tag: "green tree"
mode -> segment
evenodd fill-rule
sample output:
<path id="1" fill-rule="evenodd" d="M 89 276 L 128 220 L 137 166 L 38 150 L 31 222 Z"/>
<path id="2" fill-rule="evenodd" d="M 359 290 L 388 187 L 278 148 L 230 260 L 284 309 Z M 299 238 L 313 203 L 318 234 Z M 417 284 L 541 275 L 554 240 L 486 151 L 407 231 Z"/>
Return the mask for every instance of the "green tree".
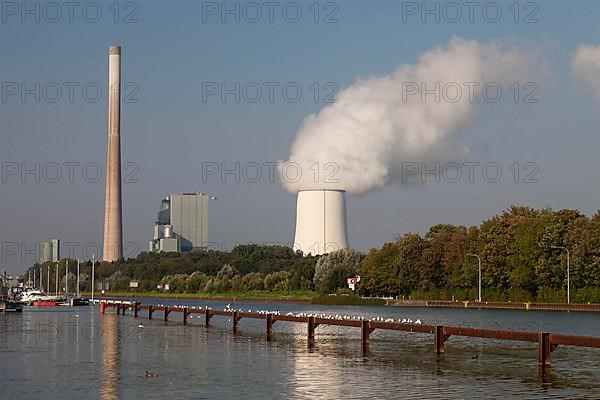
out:
<path id="1" fill-rule="evenodd" d="M 343 249 L 324 255 L 319 258 L 315 267 L 315 271 L 313 281 L 317 290 L 323 293 L 330 293 L 335 291 L 336 289 L 346 287 L 346 279 L 356 275 L 358 266 L 364 257 L 360 252 L 352 249 Z"/>

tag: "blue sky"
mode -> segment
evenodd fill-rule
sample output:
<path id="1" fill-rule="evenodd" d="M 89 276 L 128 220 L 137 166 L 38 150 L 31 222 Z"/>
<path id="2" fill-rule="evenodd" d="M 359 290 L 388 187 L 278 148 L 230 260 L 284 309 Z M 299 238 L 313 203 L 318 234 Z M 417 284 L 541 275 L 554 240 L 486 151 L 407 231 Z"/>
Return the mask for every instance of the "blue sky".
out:
<path id="1" fill-rule="evenodd" d="M 229 16 L 223 24 L 219 15 L 203 15 L 203 10 L 222 2 L 121 2 L 118 24 L 108 1 L 86 6 L 90 16 L 98 7 L 103 11 L 98 23 L 87 22 L 81 13 L 86 1 L 75 9 L 73 22 L 69 22 L 66 8 L 56 24 L 28 15 L 25 22 L 4 4 L 0 26 L 1 72 L 4 98 L 0 104 L 0 157 L 5 175 L 0 183 L 0 240 L 3 244 L 1 266 L 15 273 L 36 261 L 28 252 L 39 242 L 55 237 L 77 243 L 74 257 L 83 257 L 83 245 L 102 241 L 104 182 L 82 178 L 82 166 L 96 163 L 104 168 L 106 147 L 106 97 L 95 103 L 85 99 L 81 87 L 106 86 L 107 47 L 112 44 L 122 45 L 123 81 L 140 90 L 122 108 L 122 139 L 123 163 L 134 163 L 132 182 L 124 183 L 124 241 L 134 243 L 125 253 L 146 249 L 161 197 L 172 192 L 202 191 L 220 198 L 209 205 L 209 240 L 228 249 L 238 242 L 292 242 L 294 229 L 295 197 L 265 177 L 256 183 L 202 176 L 203 163 L 215 162 L 233 168 L 236 163 L 263 163 L 287 159 L 292 141 L 304 118 L 326 106 L 321 97 L 315 103 L 310 87 L 316 82 L 322 90 L 329 81 L 344 89 L 358 78 L 391 73 L 400 65 L 416 63 L 418 56 L 436 46 L 446 46 L 453 35 L 482 42 L 501 41 L 536 50 L 545 67 L 539 71 L 539 104 L 505 103 L 479 105 L 474 122 L 462 132 L 461 142 L 470 148 L 469 162 L 498 162 L 504 174 L 498 183 L 484 182 L 434 183 L 412 187 L 392 186 L 360 197 L 348 196 L 349 244 L 364 251 L 392 240 L 395 233 L 424 232 L 434 223 L 476 224 L 515 203 L 534 207 L 573 208 L 591 214 L 597 211 L 600 197 L 598 114 L 600 103 L 590 91 L 577 85 L 569 66 L 579 44 L 600 44 L 600 5 L 597 1 L 520 3 L 519 22 L 515 24 L 510 2 L 498 2 L 504 14 L 496 24 L 486 21 L 478 7 L 471 23 L 465 14 L 458 23 L 420 19 L 420 15 L 402 15 L 409 2 L 344 1 L 319 3 L 319 22 L 315 24 L 310 2 L 280 2 L 271 24 L 263 6 L 263 18 L 255 23 Z M 212 96 L 203 101 L 202 90 L 206 82 L 225 83 L 297 83 L 304 91 L 297 103 L 286 101 L 276 88 L 273 103 L 263 98 L 255 103 Z M 48 176 L 55 162 L 62 166 L 63 176 L 55 182 L 33 176 L 6 175 L 6 168 L 16 165 L 34 170 L 37 162 Z M 511 164 L 536 163 L 538 183 L 513 183 Z M 37 104 L 31 94 L 21 101 L 20 95 L 8 95 L 5 90 L 13 83 L 34 87 L 36 82 L 49 91 Z M 66 90 L 55 104 L 50 102 L 52 83 L 78 82 L 73 102 L 68 101 Z M 286 21 L 281 10 L 298 4 L 304 13 L 297 24 Z M 68 162 L 75 163 L 73 183 L 66 176 Z M 523 23 L 524 16 L 534 10 L 537 23 Z M 323 23 L 323 18 L 333 10 L 338 23 Z M 124 16 L 132 11 L 138 23 L 123 23 Z M 36 2 L 25 2 L 34 9 Z"/>

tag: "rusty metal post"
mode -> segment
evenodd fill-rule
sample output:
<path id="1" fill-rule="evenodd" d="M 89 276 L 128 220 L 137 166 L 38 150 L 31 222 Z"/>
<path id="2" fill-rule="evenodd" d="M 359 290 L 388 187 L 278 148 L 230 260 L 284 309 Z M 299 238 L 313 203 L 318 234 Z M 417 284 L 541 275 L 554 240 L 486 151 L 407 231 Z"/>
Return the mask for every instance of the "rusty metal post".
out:
<path id="1" fill-rule="evenodd" d="M 138 316 L 139 307 L 139 303 L 137 302 L 135 302 L 134 305 L 134 317 L 137 318 Z"/>
<path id="2" fill-rule="evenodd" d="M 266 317 L 266 327 L 267 341 L 270 341 L 272 338 L 273 317 L 272 315 L 273 314 L 267 314 Z"/>
<path id="3" fill-rule="evenodd" d="M 538 363 L 540 368 L 549 367 L 551 366 L 551 347 L 550 334 L 546 332 L 538 333 Z"/>
<path id="4" fill-rule="evenodd" d="M 105 309 L 106 305 L 104 302 L 100 302 L 100 307 L 99 305 L 100 311 L 100 313 L 103 314 L 105 313 Z"/>
<path id="5" fill-rule="evenodd" d="M 206 309 L 205 316 L 205 326 L 208 328 L 210 325 L 210 319 L 212 318 L 211 311 L 212 310 Z"/>
<path id="6" fill-rule="evenodd" d="M 436 354 L 439 354 L 444 353 L 444 343 L 445 339 L 444 334 L 444 326 L 436 326 L 435 329 L 435 345 L 434 350 Z"/>
<path id="7" fill-rule="evenodd" d="M 312 317 L 308 317 L 308 343 L 310 347 L 314 344 L 315 334 L 315 324 L 314 317 L 310 316 Z"/>
<path id="8" fill-rule="evenodd" d="M 232 330 L 234 334 L 237 334 L 238 332 L 238 322 L 239 320 L 237 311 L 233 311 L 232 316 Z"/>
<path id="9" fill-rule="evenodd" d="M 369 336 L 371 332 L 370 323 L 371 322 L 367 320 L 363 320 L 362 322 L 361 320 L 361 330 L 362 348 L 363 352 L 367 352 L 368 351 L 369 341 Z"/>
<path id="10" fill-rule="evenodd" d="M 185 307 L 183 309 L 183 324 L 185 325 L 187 324 L 188 314 L 188 309 L 189 308 Z"/>
<path id="11" fill-rule="evenodd" d="M 148 319 L 151 320 L 152 318 L 152 317 L 154 310 L 152 305 L 149 305 L 148 308 Z"/>
<path id="12" fill-rule="evenodd" d="M 169 307 L 168 306 L 164 306 L 164 322 L 168 322 Z"/>

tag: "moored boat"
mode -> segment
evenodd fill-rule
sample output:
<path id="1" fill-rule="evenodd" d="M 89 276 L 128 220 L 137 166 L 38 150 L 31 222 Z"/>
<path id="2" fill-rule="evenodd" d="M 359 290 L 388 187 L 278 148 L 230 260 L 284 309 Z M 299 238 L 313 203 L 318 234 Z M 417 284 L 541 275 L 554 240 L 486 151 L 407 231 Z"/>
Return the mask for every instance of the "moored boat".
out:
<path id="1" fill-rule="evenodd" d="M 23 305 L 19 302 L 14 301 L 10 300 L 8 300 L 0 302 L 0 312 L 22 312 L 23 310 Z"/>
<path id="2" fill-rule="evenodd" d="M 34 306 L 39 307 L 53 307 L 57 306 L 57 303 L 54 301 L 48 301 L 41 300 L 37 301 L 35 301 L 31 304 Z"/>

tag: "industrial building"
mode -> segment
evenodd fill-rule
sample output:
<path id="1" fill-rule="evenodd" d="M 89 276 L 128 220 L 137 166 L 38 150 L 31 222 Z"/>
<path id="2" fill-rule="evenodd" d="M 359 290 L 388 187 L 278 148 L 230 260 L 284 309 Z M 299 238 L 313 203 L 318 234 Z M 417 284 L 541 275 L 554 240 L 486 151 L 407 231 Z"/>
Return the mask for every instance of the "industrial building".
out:
<path id="1" fill-rule="evenodd" d="M 51 262 L 58 262 L 60 259 L 60 240 L 54 239 L 49 241 L 41 243 L 40 256 L 40 263 Z"/>
<path id="2" fill-rule="evenodd" d="M 154 227 L 154 234 L 149 246 L 149 252 L 186 252 L 206 249 L 208 245 L 208 195 L 200 193 L 182 193 L 180 194 L 171 194 L 162 200 Z"/>
<path id="3" fill-rule="evenodd" d="M 304 190 L 298 192 L 294 250 L 299 250 L 306 254 L 318 255 L 348 248 L 348 241 L 346 215 L 345 190 Z"/>

